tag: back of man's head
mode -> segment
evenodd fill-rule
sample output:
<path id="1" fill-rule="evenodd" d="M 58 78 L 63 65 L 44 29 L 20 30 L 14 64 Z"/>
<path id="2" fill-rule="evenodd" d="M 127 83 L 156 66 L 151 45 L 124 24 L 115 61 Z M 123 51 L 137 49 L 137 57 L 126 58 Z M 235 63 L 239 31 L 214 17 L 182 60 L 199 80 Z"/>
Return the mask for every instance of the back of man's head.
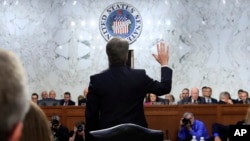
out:
<path id="1" fill-rule="evenodd" d="M 127 40 L 126 40 L 118 37 L 114 37 L 110 40 L 109 40 L 106 46 L 106 52 L 108 56 L 109 62 L 110 65 L 115 64 L 125 64 L 128 58 L 127 59 L 128 55 L 129 44 Z"/>
<path id="2" fill-rule="evenodd" d="M 24 71 L 22 65 L 13 53 L 0 49 L 0 114 L 0 141 L 6 141 L 11 140 L 13 133 L 14 135 L 17 128 L 18 128 L 23 119 L 25 115 L 28 110 L 29 106 L 27 91 L 26 86 L 26 79 L 24 73 Z"/>

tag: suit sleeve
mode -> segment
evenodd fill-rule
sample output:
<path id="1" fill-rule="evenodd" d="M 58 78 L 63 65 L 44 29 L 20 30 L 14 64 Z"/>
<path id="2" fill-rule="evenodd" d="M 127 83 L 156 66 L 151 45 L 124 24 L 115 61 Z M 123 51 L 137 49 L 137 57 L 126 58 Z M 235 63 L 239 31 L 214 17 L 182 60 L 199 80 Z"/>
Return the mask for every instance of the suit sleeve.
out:
<path id="1" fill-rule="evenodd" d="M 86 141 L 90 140 L 90 136 L 89 132 L 95 130 L 99 129 L 98 128 L 99 114 L 98 97 L 96 94 L 95 90 L 94 77 L 90 77 L 89 91 L 88 92 L 86 104 L 85 115 L 85 124 L 86 122 L 85 129 Z"/>
<path id="2" fill-rule="evenodd" d="M 148 93 L 153 93 L 157 95 L 163 95 L 169 93 L 170 93 L 172 85 L 172 70 L 170 68 L 166 67 L 162 67 L 161 70 L 161 82 L 155 80 L 151 81 L 153 80 L 150 78 L 148 78 L 148 87 L 149 85 Z"/>

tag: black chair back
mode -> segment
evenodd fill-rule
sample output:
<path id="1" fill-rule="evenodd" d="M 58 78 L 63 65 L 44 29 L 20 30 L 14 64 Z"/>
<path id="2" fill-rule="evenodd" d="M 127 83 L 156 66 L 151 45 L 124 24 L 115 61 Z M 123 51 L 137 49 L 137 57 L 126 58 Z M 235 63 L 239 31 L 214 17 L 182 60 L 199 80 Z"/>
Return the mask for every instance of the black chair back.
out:
<path id="1" fill-rule="evenodd" d="M 163 141 L 163 131 L 159 130 L 155 130 L 143 127 L 135 124 L 129 123 L 124 123 L 126 124 L 122 124 L 109 128 L 100 130 L 92 131 L 90 133 L 92 139 L 90 140 L 93 141 Z"/>

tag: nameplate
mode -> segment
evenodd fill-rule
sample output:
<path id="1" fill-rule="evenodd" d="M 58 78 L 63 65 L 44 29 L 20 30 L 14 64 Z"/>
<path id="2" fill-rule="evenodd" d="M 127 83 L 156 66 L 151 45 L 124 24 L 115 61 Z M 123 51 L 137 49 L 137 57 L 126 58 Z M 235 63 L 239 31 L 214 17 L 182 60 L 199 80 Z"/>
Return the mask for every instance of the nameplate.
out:
<path id="1" fill-rule="evenodd" d="M 229 128 L 229 137 L 230 141 L 250 141 L 250 125 L 230 125 Z"/>

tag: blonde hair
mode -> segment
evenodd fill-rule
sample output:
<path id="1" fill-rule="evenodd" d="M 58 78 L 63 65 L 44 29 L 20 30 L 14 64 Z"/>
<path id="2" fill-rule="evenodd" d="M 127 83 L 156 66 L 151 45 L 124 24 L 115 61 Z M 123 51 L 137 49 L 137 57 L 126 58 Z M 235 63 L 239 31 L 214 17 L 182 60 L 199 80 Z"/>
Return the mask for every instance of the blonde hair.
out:
<path id="1" fill-rule="evenodd" d="M 245 117 L 245 124 L 250 125 L 250 106 L 247 111 L 247 113 Z"/>
<path id="2" fill-rule="evenodd" d="M 53 141 L 53 138 L 52 133 L 50 129 L 48 120 L 46 116 L 39 106 L 32 102 L 30 102 L 30 108 L 23 122 L 23 129 L 22 136 L 20 140 L 21 141 Z"/>

